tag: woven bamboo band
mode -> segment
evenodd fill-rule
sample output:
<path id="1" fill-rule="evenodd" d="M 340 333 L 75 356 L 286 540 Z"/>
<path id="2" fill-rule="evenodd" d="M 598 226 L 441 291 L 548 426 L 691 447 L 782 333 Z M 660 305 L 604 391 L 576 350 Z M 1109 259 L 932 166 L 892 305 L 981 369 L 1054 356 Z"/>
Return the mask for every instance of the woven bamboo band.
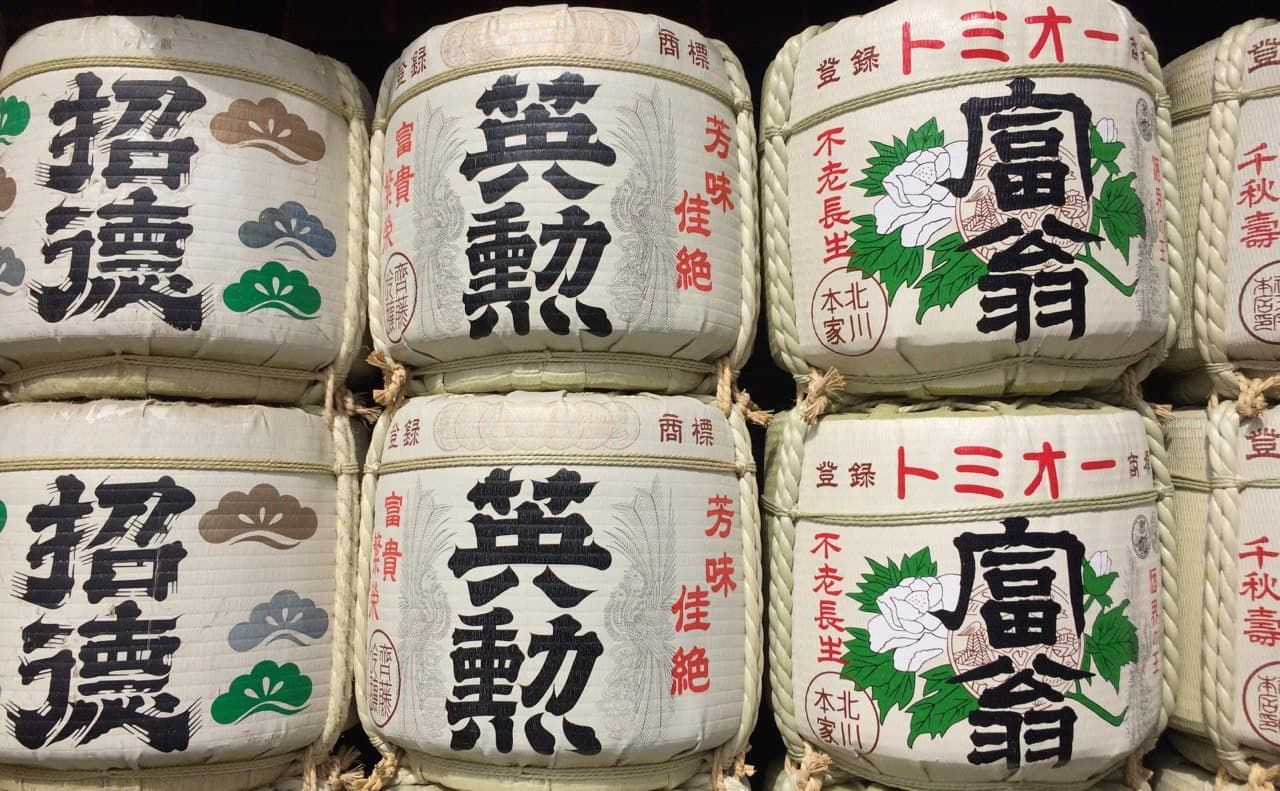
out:
<path id="1" fill-rule="evenodd" d="M 0 779 L 41 785 L 55 784 L 62 789 L 82 784 L 84 788 L 92 788 L 91 783 L 111 783 L 108 788 L 132 785 L 148 788 L 147 781 L 177 781 L 186 778 L 199 778 L 205 783 L 230 775 L 237 775 L 287 766 L 297 760 L 299 753 L 286 754 L 237 762 L 203 764 L 196 766 L 176 766 L 145 769 L 63 770 L 7 765 L 0 765 Z"/>
<path id="2" fill-rule="evenodd" d="M 0 473 L 71 469 L 171 469 L 201 471 L 321 474 L 326 475 L 359 473 L 359 466 L 354 464 L 328 464 L 317 462 L 285 461 L 261 459 L 201 459 L 166 457 L 141 458 L 96 456 L 92 457 L 76 457 L 12 459 L 0 460 Z"/>
<path id="3" fill-rule="evenodd" d="M 646 467 L 706 472 L 726 472 L 742 475 L 755 472 L 755 465 L 740 465 L 735 462 L 689 457 L 658 455 L 628 455 L 543 452 L 545 453 L 530 453 L 453 454 L 377 464 L 366 464 L 366 474 L 387 475 L 408 471 L 482 466 L 537 465 L 560 465 L 569 464 L 587 466 L 637 468 Z"/>
<path id="4" fill-rule="evenodd" d="M 225 78 L 267 86 L 299 97 L 321 106 L 335 115 L 348 119 L 365 119 L 365 112 L 358 106 L 345 106 L 321 93 L 283 78 L 236 66 L 176 58 L 147 55 L 84 55 L 50 60 L 28 65 L 0 78 L 0 93 L 23 79 L 50 72 L 87 67 L 118 67 L 174 70 Z"/>
<path id="5" fill-rule="evenodd" d="M 414 751 L 405 751 L 398 764 L 402 770 L 415 776 L 419 782 L 428 782 L 424 778 L 442 774 L 487 780 L 495 790 L 517 782 L 547 789 L 560 788 L 560 781 L 567 787 L 580 783 L 590 783 L 590 788 L 606 788 L 632 784 L 637 780 L 645 781 L 657 775 L 663 778 L 684 773 L 691 775 L 705 762 L 706 754 L 685 756 L 659 764 L 622 765 L 576 768 L 559 768 L 493 765 L 436 756 Z M 656 780 L 659 787 L 666 786 L 665 780 Z"/>
<path id="6" fill-rule="evenodd" d="M 687 360 L 664 356 L 634 353 L 557 351 L 539 351 L 485 356 L 437 363 L 412 369 L 413 377 L 472 370 L 478 367 L 504 367 L 544 363 L 605 364 L 612 366 L 631 366 L 656 367 L 703 375 L 712 374 L 716 369 L 716 364 L 693 360 Z"/>
<path id="7" fill-rule="evenodd" d="M 1007 368 L 1030 366 L 1041 366 L 1070 369 L 1096 369 L 1125 367 L 1147 357 L 1148 351 L 1114 358 L 1074 359 L 1039 356 L 1022 356 L 1005 358 L 989 362 L 922 373 L 878 376 L 858 374 L 857 383 L 870 386 L 879 385 L 895 385 L 927 384 L 939 379 L 957 377 Z"/>
<path id="8" fill-rule="evenodd" d="M 916 97 L 927 92 L 982 83 L 996 82 L 1021 76 L 1046 78 L 1097 79 L 1126 83 L 1144 90 L 1161 106 L 1167 106 L 1168 98 L 1163 93 L 1157 94 L 1151 77 L 1120 68 L 1099 64 L 1029 64 L 1021 66 L 1008 66 L 979 71 L 944 75 L 930 79 L 903 84 L 838 103 L 780 128 L 767 128 L 762 131 L 762 138 L 780 137 L 784 139 L 848 113 L 908 97 Z"/>
<path id="9" fill-rule="evenodd" d="M 196 373 L 206 373 L 250 377 L 289 382 L 321 382 L 325 377 L 325 372 L 281 369 L 252 365 L 188 358 L 126 354 L 118 354 L 110 356 L 62 362 L 20 369 L 0 376 L 0 385 L 15 385 L 29 380 L 64 374 L 72 374 L 121 366 L 129 368 L 158 368 L 180 370 Z"/>
<path id="10" fill-rule="evenodd" d="M 731 94 L 708 83 L 677 71 L 632 61 L 566 54 L 562 55 L 522 56 L 492 60 L 455 69 L 429 77 L 415 84 L 391 101 L 385 113 L 373 122 L 375 131 L 385 131 L 387 121 L 406 103 L 424 92 L 456 80 L 496 71 L 522 68 L 555 67 L 588 68 L 636 74 L 679 84 L 707 95 L 736 112 L 747 112 L 752 109 L 749 100 L 735 101 Z"/>
<path id="11" fill-rule="evenodd" d="M 1092 498 L 1076 498 L 975 508 L 883 514 L 828 514 L 784 509 L 767 500 L 762 500 L 763 509 L 771 515 L 822 524 L 869 527 L 914 525 L 924 523 L 944 523 L 948 524 L 984 521 L 1010 516 L 1049 516 L 1115 509 L 1155 502 L 1167 495 L 1156 489 L 1146 491 Z"/>
<path id="12" fill-rule="evenodd" d="M 1272 85 L 1252 91 L 1223 91 L 1216 95 L 1213 102 L 1205 103 L 1176 110 L 1171 113 L 1171 118 L 1176 124 L 1208 115 L 1215 103 L 1231 101 L 1242 103 L 1252 100 L 1268 98 L 1280 95 L 1280 85 Z"/>

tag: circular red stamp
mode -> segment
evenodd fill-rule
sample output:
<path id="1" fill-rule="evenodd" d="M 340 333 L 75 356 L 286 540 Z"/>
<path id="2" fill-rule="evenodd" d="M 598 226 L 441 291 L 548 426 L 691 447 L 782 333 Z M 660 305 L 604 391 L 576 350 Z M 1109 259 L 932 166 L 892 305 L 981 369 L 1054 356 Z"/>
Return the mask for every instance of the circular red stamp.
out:
<path id="1" fill-rule="evenodd" d="M 382 297 L 384 326 L 389 342 L 399 343 L 415 314 L 418 300 L 418 283 L 415 269 L 409 258 L 401 252 L 395 252 L 389 258 L 383 268 L 382 287 Z"/>
<path id="2" fill-rule="evenodd" d="M 808 725 L 817 741 L 822 744 L 863 754 L 875 752 L 880 734 L 880 721 L 870 691 L 858 691 L 853 682 L 834 670 L 815 675 L 808 685 L 805 693 L 804 710 Z"/>
<path id="3" fill-rule="evenodd" d="M 1255 734 L 1270 745 L 1280 746 L 1280 661 L 1268 663 L 1258 667 L 1250 674 L 1244 685 L 1242 696 L 1242 705 L 1248 723 Z"/>
<path id="4" fill-rule="evenodd" d="M 401 685 L 400 665 L 396 648 L 390 637 L 383 630 L 374 630 L 369 639 L 367 669 L 368 676 L 367 695 L 367 703 L 370 716 L 375 725 L 382 728 L 390 721 L 396 712 L 400 701 Z"/>
<path id="5" fill-rule="evenodd" d="M 855 357 L 864 355 L 874 350 L 883 338 L 887 324 L 889 305 L 884 287 L 877 279 L 864 277 L 860 272 L 837 268 L 829 272 L 819 281 L 811 300 L 811 326 L 817 340 L 827 349 L 842 356 Z"/>
<path id="6" fill-rule="evenodd" d="M 1280 261 L 1273 261 L 1261 267 L 1252 273 L 1242 286 L 1239 297 L 1238 312 L 1241 323 L 1247 333 L 1257 340 L 1267 344 L 1280 344 Z"/>

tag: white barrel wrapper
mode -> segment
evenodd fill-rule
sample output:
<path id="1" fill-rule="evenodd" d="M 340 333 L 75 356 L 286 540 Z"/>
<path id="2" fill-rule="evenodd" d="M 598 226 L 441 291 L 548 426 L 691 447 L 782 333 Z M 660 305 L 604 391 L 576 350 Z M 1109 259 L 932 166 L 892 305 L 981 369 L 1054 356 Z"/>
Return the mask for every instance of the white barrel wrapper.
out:
<path id="1" fill-rule="evenodd" d="M 771 645 L 774 710 L 790 755 L 801 756 L 807 743 L 832 757 L 836 781 L 851 775 L 905 788 L 986 788 L 999 781 L 1081 789 L 1101 779 L 1154 739 L 1162 702 L 1162 551 L 1148 434 L 1138 413 L 1107 407 L 990 406 L 913 409 L 888 404 L 857 413 L 828 415 L 807 431 L 797 411 L 780 416 L 770 429 L 766 500 L 771 548 Z"/>
<path id="2" fill-rule="evenodd" d="M 1232 367 L 1260 377 L 1280 371 L 1280 192 L 1274 186 L 1280 178 L 1280 138 L 1276 134 L 1280 111 L 1280 23 L 1256 18 L 1228 30 L 1224 35 L 1175 60 L 1168 67 L 1179 166 L 1195 168 L 1185 182 L 1201 191 L 1199 200 L 1188 200 L 1183 212 L 1193 211 L 1186 224 L 1194 229 L 1194 266 L 1194 342 L 1201 366 L 1208 365 L 1214 389 L 1228 397 L 1240 392 Z M 1178 395 L 1201 401 L 1206 394 L 1205 382 L 1192 376 Z"/>
<path id="3" fill-rule="evenodd" d="M 135 401 L 102 401 L 85 404 L 19 404 L 0 408 L 0 568 L 6 602 L 0 610 L 0 699 L 6 726 L 0 732 L 0 789 L 60 789 L 57 772 L 92 771 L 111 788 L 180 789 L 197 780 L 235 791 L 257 787 L 277 777 L 310 744 L 327 753 L 347 711 L 348 573 L 337 560 L 349 556 L 356 480 L 351 432 L 342 424 L 332 434 L 322 418 L 299 410 L 246 406 L 220 407 Z"/>
<path id="4" fill-rule="evenodd" d="M 721 43 L 660 17 L 603 9 L 544 6 L 506 9 L 434 27 L 410 44 L 385 78 L 375 126 L 386 130 L 381 156 L 374 145 L 375 205 L 381 205 L 381 226 L 372 232 L 371 315 L 375 338 L 395 359 L 418 371 L 420 390 L 461 392 L 564 389 L 607 389 L 685 392 L 707 385 L 714 361 L 726 356 L 737 369 L 751 349 L 758 297 L 754 131 L 748 89 L 735 56 Z"/>
<path id="5" fill-rule="evenodd" d="M 30 31 L 8 51 L 0 73 L 0 373 L 14 398 L 31 399 L 115 395 L 171 395 L 291 402 L 320 399 L 319 370 L 333 364 L 344 377 L 363 324 L 363 198 L 367 142 L 360 88 L 345 66 L 274 38 L 201 22 L 153 17 L 97 17 L 56 22 Z"/>
<path id="6" fill-rule="evenodd" d="M 758 546 L 755 490 L 745 425 L 735 412 L 731 423 L 710 403 L 688 397 L 582 395 L 520 392 L 506 396 L 415 397 L 378 426 L 365 487 L 361 605 L 366 615 L 357 688 L 362 720 L 375 740 L 410 752 L 399 764 L 418 779 L 471 790 L 524 782 L 540 788 L 603 787 L 633 789 L 672 787 L 692 777 L 711 749 L 742 750 L 754 721 L 760 664 Z"/>
<path id="7" fill-rule="evenodd" d="M 1255 766 L 1268 767 L 1280 761 L 1280 614 L 1280 546 L 1276 546 L 1273 529 L 1280 472 L 1280 411 L 1272 409 L 1253 419 L 1242 419 L 1228 400 L 1208 411 L 1178 411 L 1170 431 L 1176 496 L 1175 510 L 1183 621 L 1180 643 L 1185 671 L 1181 676 L 1176 713 L 1170 724 L 1180 733 L 1172 734 L 1174 745 L 1192 760 L 1215 771 L 1221 766 L 1239 780 L 1247 780 Z"/>
<path id="8" fill-rule="evenodd" d="M 768 73 L 762 103 L 762 205 L 785 208 L 764 213 L 766 283 L 778 315 L 771 325 L 771 342 L 778 362 L 798 377 L 833 367 L 844 373 L 846 390 L 857 393 L 957 394 L 1046 393 L 1107 385 L 1132 364 L 1144 375 L 1162 356 L 1170 325 L 1170 251 L 1166 250 L 1164 193 L 1174 188 L 1159 132 L 1168 129 L 1158 65 L 1145 30 L 1120 6 L 1105 0 L 1075 2 L 1066 10 L 995 1 L 972 13 L 943 0 L 901 0 L 867 14 L 804 32 L 787 43 Z"/>

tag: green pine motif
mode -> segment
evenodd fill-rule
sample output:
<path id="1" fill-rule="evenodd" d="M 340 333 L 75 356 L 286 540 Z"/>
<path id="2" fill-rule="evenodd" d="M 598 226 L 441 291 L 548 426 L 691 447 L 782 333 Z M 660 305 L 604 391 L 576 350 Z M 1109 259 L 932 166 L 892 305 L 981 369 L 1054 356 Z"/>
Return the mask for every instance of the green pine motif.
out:
<path id="1" fill-rule="evenodd" d="M 231 310 L 238 313 L 252 313 L 263 309 L 277 310 L 297 319 L 314 319 L 318 314 L 322 301 L 320 292 L 310 284 L 305 273 L 297 270 L 289 270 L 277 261 L 269 261 L 259 269 L 245 271 L 236 283 L 227 286 L 223 293 L 223 302 Z"/>
<path id="2" fill-rule="evenodd" d="M 7 523 L 7 507 L 4 501 L 0 501 L 0 532 L 2 532 Z"/>
<path id="3" fill-rule="evenodd" d="M 268 659 L 256 664 L 249 673 L 236 677 L 231 683 L 227 692 L 217 696 L 212 703 L 210 713 L 215 722 L 225 725 L 234 724 L 258 713 L 274 713 L 286 716 L 294 715 L 306 708 L 313 689 L 312 681 L 293 663 L 278 664 Z"/>

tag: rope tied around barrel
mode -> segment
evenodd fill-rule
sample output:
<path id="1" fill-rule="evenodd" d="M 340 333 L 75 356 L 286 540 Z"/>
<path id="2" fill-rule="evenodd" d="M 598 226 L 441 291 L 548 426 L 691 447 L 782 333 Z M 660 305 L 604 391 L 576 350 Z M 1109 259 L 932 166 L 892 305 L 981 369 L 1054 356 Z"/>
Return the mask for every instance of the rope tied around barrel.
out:
<path id="1" fill-rule="evenodd" d="M 357 766 L 359 759 L 359 751 L 352 747 L 347 747 L 321 761 L 315 761 L 316 750 L 314 745 L 308 747 L 303 759 L 304 770 L 303 775 L 302 791 L 354 791 L 363 780 L 363 773 Z"/>
<path id="2" fill-rule="evenodd" d="M 845 384 L 844 376 L 833 366 L 824 372 L 816 368 L 811 369 L 807 389 L 801 392 L 800 398 L 802 405 L 802 417 L 806 423 L 813 425 L 824 414 L 830 405 L 829 391 L 842 391 Z"/>
<path id="3" fill-rule="evenodd" d="M 829 768 L 831 764 L 830 756 L 814 748 L 806 742 L 804 746 L 805 750 L 804 756 L 798 764 L 788 756 L 784 764 L 784 771 L 792 782 L 794 791 L 821 791 L 823 784 L 821 777 Z"/>
<path id="4" fill-rule="evenodd" d="M 1265 395 L 1266 391 L 1280 383 L 1280 374 L 1275 374 L 1257 380 L 1237 371 L 1236 376 L 1240 391 L 1236 404 L 1237 413 L 1243 418 L 1256 418 L 1269 407 Z"/>
<path id="5" fill-rule="evenodd" d="M 361 784 L 353 788 L 352 791 L 382 791 L 388 784 L 392 782 L 398 770 L 402 751 L 397 747 L 383 757 L 373 769 L 368 778 Z"/>
<path id="6" fill-rule="evenodd" d="M 715 402 L 718 409 L 727 416 L 735 409 L 749 422 L 762 426 L 768 426 L 773 417 L 772 411 L 760 408 L 745 389 L 738 387 L 737 380 L 732 371 L 728 357 L 722 357 L 715 362 L 716 387 Z"/>
<path id="7" fill-rule="evenodd" d="M 1146 402 L 1144 396 L 1139 378 L 1133 368 L 1128 368 L 1122 373 L 1120 381 L 1122 396 L 1122 402 L 1126 407 L 1142 413 L 1144 405 L 1149 405 L 1158 423 L 1162 426 L 1170 424 L 1174 418 L 1174 413 L 1172 405 Z"/>
<path id="8" fill-rule="evenodd" d="M 1272 765 L 1268 767 L 1255 763 L 1250 765 L 1249 773 L 1244 785 L 1247 791 L 1276 791 L 1276 780 L 1280 778 L 1280 764 Z M 1217 773 L 1214 784 L 1215 791 L 1226 791 L 1232 787 L 1234 780 L 1224 766 Z"/>
<path id="9" fill-rule="evenodd" d="M 375 351 L 366 358 L 368 363 L 382 371 L 384 380 L 383 388 L 373 390 L 373 399 L 387 412 L 395 412 L 404 401 L 408 375 L 406 368 L 389 357 L 385 352 Z"/>
<path id="10" fill-rule="evenodd" d="M 746 754 L 749 746 L 733 756 L 729 772 L 725 772 L 725 746 L 722 746 L 714 751 L 712 758 L 712 769 L 711 773 L 712 785 L 712 791 L 728 791 L 726 780 L 730 777 L 740 781 L 749 788 L 745 778 L 755 775 L 755 768 L 746 762 Z"/>

